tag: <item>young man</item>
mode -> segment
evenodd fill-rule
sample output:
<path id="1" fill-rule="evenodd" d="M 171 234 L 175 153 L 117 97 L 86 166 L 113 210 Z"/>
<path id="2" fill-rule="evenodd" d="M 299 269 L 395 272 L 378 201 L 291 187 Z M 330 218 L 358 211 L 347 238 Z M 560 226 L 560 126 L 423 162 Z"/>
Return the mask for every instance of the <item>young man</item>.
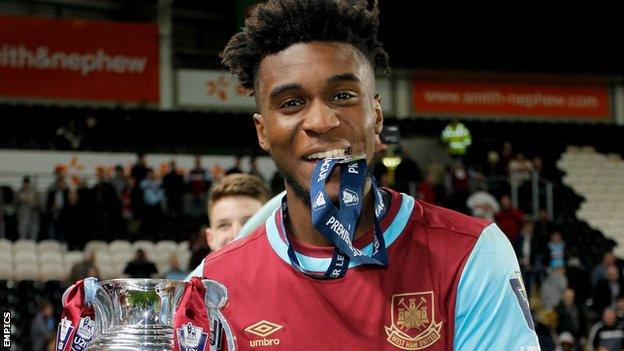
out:
<path id="1" fill-rule="evenodd" d="M 370 177 L 372 158 L 383 123 L 380 97 L 375 94 L 374 69 L 388 70 L 386 53 L 376 38 L 378 26 L 378 9 L 363 0 L 270 0 L 257 6 L 241 33 L 234 36 L 222 54 L 224 62 L 254 94 L 259 114 L 253 116 L 260 146 L 270 154 L 286 180 L 286 195 L 279 209 L 255 232 L 205 259 L 204 276 L 220 281 L 229 289 L 229 303 L 222 311 L 235 335 L 239 349 L 249 350 L 540 350 L 514 252 L 508 240 L 494 224 L 430 205 L 387 189 L 378 189 Z"/>
<path id="2" fill-rule="evenodd" d="M 208 213 L 210 221 L 210 226 L 206 231 L 206 239 L 209 246 L 212 251 L 218 251 L 235 239 L 243 226 L 262 206 L 268 200 L 269 196 L 267 187 L 264 182 L 255 176 L 241 173 L 225 176 L 222 181 L 214 186 L 209 192 Z"/>
<path id="3" fill-rule="evenodd" d="M 265 183 L 256 176 L 239 173 L 226 176 L 210 189 L 208 201 L 208 214 L 210 222 L 210 227 L 206 229 L 206 240 L 212 252 L 218 251 L 236 238 L 245 224 L 263 205 L 269 199 L 269 192 Z M 188 279 L 194 276 L 203 276 L 203 262 L 189 274 Z"/>

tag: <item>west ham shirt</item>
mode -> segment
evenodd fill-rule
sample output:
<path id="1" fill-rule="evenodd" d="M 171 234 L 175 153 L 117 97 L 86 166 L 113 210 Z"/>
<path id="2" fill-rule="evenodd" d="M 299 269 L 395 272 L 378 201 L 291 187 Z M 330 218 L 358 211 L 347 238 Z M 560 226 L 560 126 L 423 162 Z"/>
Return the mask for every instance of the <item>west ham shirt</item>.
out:
<path id="1" fill-rule="evenodd" d="M 288 257 L 286 235 L 304 269 L 324 273 L 330 263 L 334 247 L 315 247 L 298 242 L 284 230 L 280 209 L 276 209 L 263 226 L 250 235 L 207 257 L 204 263 L 204 276 L 222 282 L 229 290 L 229 302 L 222 312 L 234 332 L 239 350 L 501 350 L 536 351 L 539 347 L 517 261 L 509 241 L 494 224 L 425 203 L 384 188 L 391 197 L 390 205 L 381 223 L 389 260 L 388 267 L 359 266 L 352 261 L 345 277 L 333 280 L 316 280 L 293 268 Z M 373 230 L 357 240 L 353 244 L 371 255 Z"/>

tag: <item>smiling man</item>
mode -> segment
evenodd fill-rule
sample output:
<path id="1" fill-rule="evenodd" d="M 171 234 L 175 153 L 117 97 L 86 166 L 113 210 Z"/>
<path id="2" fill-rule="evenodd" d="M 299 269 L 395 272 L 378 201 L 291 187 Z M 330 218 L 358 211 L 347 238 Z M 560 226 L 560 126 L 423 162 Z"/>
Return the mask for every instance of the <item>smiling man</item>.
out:
<path id="1" fill-rule="evenodd" d="M 494 224 L 417 201 L 407 195 L 377 187 L 371 176 L 374 150 L 383 124 L 380 96 L 375 93 L 375 70 L 388 71 L 388 57 L 377 39 L 378 5 L 356 0 L 270 0 L 257 6 L 242 32 L 233 37 L 222 55 L 224 63 L 254 95 L 259 112 L 253 116 L 260 146 L 271 155 L 285 179 L 286 193 L 281 205 L 258 230 L 205 259 L 204 275 L 222 282 L 229 289 L 229 303 L 222 311 L 233 329 L 239 349 L 294 350 L 540 350 L 512 246 Z"/>

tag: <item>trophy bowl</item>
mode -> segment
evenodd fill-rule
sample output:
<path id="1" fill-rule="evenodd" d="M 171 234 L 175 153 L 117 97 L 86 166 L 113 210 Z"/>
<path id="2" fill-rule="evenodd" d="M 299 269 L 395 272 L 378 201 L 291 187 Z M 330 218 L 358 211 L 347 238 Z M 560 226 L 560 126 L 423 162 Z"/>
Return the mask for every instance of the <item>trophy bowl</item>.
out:
<path id="1" fill-rule="evenodd" d="M 97 284 L 97 289 L 93 303 L 95 314 L 95 321 L 93 333 L 93 338 L 86 349 L 91 351 L 111 350 L 158 351 L 171 351 L 174 346 L 174 337 L 173 326 L 174 316 L 187 283 L 183 281 L 156 279 L 129 279 L 123 278 L 102 281 Z M 205 302 L 212 330 L 223 331 L 229 350 L 235 350 L 235 345 L 232 332 L 219 309 L 225 306 L 227 299 L 227 292 L 224 286 L 214 280 L 204 279 L 202 283 L 206 289 Z M 220 342 L 220 336 L 211 335 L 209 342 L 211 350 L 216 348 L 215 343 Z"/>

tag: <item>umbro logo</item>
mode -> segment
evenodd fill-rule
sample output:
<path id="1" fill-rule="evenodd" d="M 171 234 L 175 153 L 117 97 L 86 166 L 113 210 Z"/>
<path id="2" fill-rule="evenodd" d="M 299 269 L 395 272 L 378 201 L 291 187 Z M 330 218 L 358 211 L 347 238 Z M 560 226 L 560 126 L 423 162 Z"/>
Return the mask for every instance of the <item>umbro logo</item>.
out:
<path id="1" fill-rule="evenodd" d="M 280 345 L 280 338 L 266 338 L 269 336 L 282 329 L 284 327 L 281 325 L 264 320 L 262 320 L 244 329 L 245 332 L 249 333 L 261 338 L 261 339 L 250 340 L 248 344 L 252 347 Z"/>

